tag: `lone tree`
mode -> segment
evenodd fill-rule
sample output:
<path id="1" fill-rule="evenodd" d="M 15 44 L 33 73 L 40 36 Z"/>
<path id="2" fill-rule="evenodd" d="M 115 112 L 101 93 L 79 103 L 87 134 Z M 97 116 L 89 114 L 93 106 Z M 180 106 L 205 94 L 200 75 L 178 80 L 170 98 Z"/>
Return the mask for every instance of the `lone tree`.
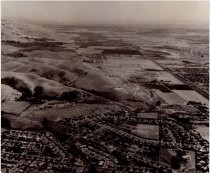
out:
<path id="1" fill-rule="evenodd" d="M 19 90 L 22 94 L 21 99 L 27 99 L 27 100 L 31 98 L 32 94 L 32 92 L 30 91 L 31 90 L 25 87 L 20 87 Z"/>
<path id="2" fill-rule="evenodd" d="M 34 88 L 34 97 L 40 97 L 42 95 L 43 91 L 43 87 L 42 86 L 38 86 Z"/>
<path id="3" fill-rule="evenodd" d="M 46 129 L 48 128 L 48 124 L 49 124 L 48 120 L 45 116 L 42 121 L 43 128 Z"/>

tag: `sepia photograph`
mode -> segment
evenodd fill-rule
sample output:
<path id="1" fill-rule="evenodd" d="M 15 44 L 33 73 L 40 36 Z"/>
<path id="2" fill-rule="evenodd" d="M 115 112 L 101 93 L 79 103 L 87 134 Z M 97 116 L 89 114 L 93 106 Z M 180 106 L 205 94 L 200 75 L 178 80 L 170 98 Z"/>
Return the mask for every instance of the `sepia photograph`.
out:
<path id="1" fill-rule="evenodd" d="M 209 173 L 209 13 L 210 1 L 205 1 L 1 1 L 1 173 L 8 173 Z"/>

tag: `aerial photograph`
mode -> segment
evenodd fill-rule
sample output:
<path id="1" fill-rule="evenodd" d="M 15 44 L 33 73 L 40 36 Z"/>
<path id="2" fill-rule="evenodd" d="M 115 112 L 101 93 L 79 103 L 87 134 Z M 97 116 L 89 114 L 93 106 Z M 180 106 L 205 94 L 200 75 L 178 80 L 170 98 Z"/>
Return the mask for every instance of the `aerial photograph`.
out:
<path id="1" fill-rule="evenodd" d="M 8 173 L 209 173 L 209 8 L 210 2 L 205 1 L 72 1 L 1 1 L 1 173 Z"/>

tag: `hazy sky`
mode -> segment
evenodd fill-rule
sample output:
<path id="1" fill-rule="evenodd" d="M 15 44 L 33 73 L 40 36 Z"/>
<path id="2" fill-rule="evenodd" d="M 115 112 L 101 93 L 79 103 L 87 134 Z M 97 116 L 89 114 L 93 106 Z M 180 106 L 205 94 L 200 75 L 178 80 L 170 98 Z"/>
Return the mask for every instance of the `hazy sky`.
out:
<path id="1" fill-rule="evenodd" d="M 134 24 L 138 25 L 139 24 L 185 24 L 208 25 L 209 19 L 209 2 L 184 1 L 166 2 L 161 2 L 156 1 L 150 2 L 133 2 L 119 1 L 95 2 L 91 1 L 87 2 L 74 2 L 76 1 L 69 2 L 65 1 L 61 2 L 57 1 L 46 2 L 42 1 L 20 2 L 15 1 L 13 2 L 8 2 L 4 1 L 6 2 L 2 2 L 2 18 L 6 18 L 25 19 L 34 21 L 51 22 L 55 23 L 76 24 L 128 24 L 126 25 Z"/>

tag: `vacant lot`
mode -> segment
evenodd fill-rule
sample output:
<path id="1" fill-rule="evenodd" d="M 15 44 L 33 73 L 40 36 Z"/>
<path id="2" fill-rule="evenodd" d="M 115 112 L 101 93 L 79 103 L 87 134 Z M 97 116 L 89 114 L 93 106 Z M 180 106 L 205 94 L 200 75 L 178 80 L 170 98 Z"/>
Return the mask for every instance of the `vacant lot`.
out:
<path id="1" fill-rule="evenodd" d="M 204 125 L 197 125 L 199 126 L 195 126 L 197 127 L 197 131 L 201 134 L 202 138 L 207 139 L 205 140 L 209 141 L 209 127 L 208 127 Z"/>
<path id="2" fill-rule="evenodd" d="M 132 132 L 137 134 L 139 136 L 143 138 L 153 139 L 158 140 L 159 138 L 159 126 L 155 125 L 143 124 L 138 124 L 135 129 L 132 130 Z"/>

